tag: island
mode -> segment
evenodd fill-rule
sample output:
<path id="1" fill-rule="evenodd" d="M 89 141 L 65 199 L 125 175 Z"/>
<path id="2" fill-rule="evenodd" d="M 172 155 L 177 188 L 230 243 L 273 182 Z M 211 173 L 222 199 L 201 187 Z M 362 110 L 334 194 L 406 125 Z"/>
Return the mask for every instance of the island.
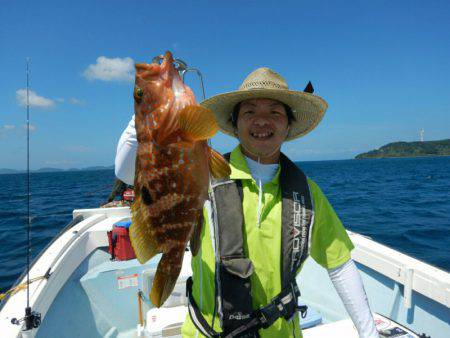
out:
<path id="1" fill-rule="evenodd" d="M 444 139 L 446 140 L 429 141 L 407 142 L 394 142 L 383 146 L 378 149 L 357 155 L 354 159 L 379 158 L 406 157 L 437 156 L 450 156 L 450 139 Z"/>

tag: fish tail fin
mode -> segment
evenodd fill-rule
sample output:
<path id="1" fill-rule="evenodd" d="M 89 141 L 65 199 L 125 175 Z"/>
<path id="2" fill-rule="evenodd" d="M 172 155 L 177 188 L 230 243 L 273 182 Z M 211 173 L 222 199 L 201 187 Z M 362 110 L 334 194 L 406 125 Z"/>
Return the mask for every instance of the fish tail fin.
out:
<path id="1" fill-rule="evenodd" d="M 157 269 L 150 294 L 150 298 L 152 302 L 156 307 L 160 307 L 167 299 L 171 294 L 174 288 L 181 269 L 184 253 L 184 247 L 177 247 L 162 256 Z"/>
<path id="2" fill-rule="evenodd" d="M 160 252 L 159 247 L 157 243 L 151 235 L 151 231 L 149 231 L 149 227 L 148 222 L 145 221 L 143 213 L 143 206 L 139 207 L 139 199 L 138 197 L 132 206 L 132 223 L 129 229 L 130 240 L 138 261 L 142 264 L 144 263 Z"/>
<path id="3" fill-rule="evenodd" d="M 231 169 L 228 162 L 224 159 L 222 155 L 213 149 L 209 147 L 209 154 L 210 152 L 209 161 L 209 165 L 211 173 L 214 177 L 218 179 L 228 177 L 231 173 Z"/>
<path id="4" fill-rule="evenodd" d="M 201 245 L 201 235 L 203 224 L 204 219 L 203 216 L 203 212 L 201 209 L 200 213 L 199 211 L 200 215 L 198 218 L 198 221 L 194 228 L 194 230 L 191 236 L 190 241 L 190 249 L 193 256 L 197 255 Z"/>
<path id="5" fill-rule="evenodd" d="M 211 110 L 198 105 L 191 105 L 187 106 L 180 111 L 179 120 L 179 125 L 180 129 L 186 137 L 188 139 L 192 141 L 199 141 L 208 139 L 214 136 L 218 130 L 218 125 L 214 116 Z"/>

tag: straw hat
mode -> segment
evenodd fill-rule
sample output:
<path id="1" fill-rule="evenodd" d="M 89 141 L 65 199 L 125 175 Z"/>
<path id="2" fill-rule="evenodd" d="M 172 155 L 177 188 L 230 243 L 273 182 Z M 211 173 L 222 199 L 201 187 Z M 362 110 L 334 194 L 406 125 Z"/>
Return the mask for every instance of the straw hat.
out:
<path id="1" fill-rule="evenodd" d="M 279 101 L 291 107 L 295 120 L 291 122 L 289 134 L 285 140 L 292 140 L 308 133 L 316 127 L 323 117 L 328 106 L 325 100 L 317 96 L 312 94 L 313 90 L 309 83 L 305 91 L 295 91 L 289 90 L 287 83 L 279 74 L 268 68 L 259 68 L 248 75 L 237 91 L 230 92 L 214 96 L 200 103 L 201 105 L 212 110 L 215 115 L 221 131 L 235 137 L 234 128 L 231 121 L 231 115 L 235 105 L 247 99 L 266 98 Z"/>

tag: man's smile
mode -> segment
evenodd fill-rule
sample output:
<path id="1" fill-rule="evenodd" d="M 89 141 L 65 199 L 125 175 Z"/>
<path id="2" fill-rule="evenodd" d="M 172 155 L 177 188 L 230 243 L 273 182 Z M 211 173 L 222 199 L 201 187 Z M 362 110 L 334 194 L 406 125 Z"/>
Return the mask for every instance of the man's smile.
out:
<path id="1" fill-rule="evenodd" d="M 264 132 L 250 132 L 250 135 L 254 138 L 262 140 L 268 139 L 273 136 L 274 133 L 271 131 L 266 131 Z"/>

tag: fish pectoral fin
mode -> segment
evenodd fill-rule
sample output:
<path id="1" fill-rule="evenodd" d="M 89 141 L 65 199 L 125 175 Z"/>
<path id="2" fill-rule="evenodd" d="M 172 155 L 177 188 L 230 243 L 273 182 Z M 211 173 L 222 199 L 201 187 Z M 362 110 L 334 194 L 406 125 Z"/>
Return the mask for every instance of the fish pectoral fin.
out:
<path id="1" fill-rule="evenodd" d="M 193 256 L 195 256 L 198 254 L 201 244 L 201 235 L 203 224 L 204 219 L 203 216 L 203 212 L 201 209 L 199 218 L 197 223 L 194 228 L 193 232 L 190 239 L 190 249 Z"/>
<path id="2" fill-rule="evenodd" d="M 212 111 L 208 109 L 198 105 L 191 105 L 187 106 L 180 111 L 179 118 L 179 126 L 186 138 L 192 141 L 199 141 L 208 139 L 214 136 L 218 130 L 218 125 Z"/>
<path id="3" fill-rule="evenodd" d="M 209 149 L 210 154 L 209 159 L 209 165 L 211 173 L 214 177 L 218 179 L 228 177 L 231 173 L 231 169 L 228 162 L 224 159 L 222 155 L 210 147 Z"/>
<path id="4" fill-rule="evenodd" d="M 152 288 L 150 294 L 150 298 L 153 304 L 158 308 L 163 305 L 163 304 L 171 294 L 174 288 L 181 269 L 184 253 L 184 246 L 179 248 L 175 248 L 167 253 L 164 253 L 158 265 L 156 273 L 152 284 Z"/>
<path id="5" fill-rule="evenodd" d="M 158 243 L 157 243 L 148 230 L 148 226 L 144 220 L 141 211 L 145 207 L 138 197 L 133 204 L 132 209 L 133 209 L 132 216 L 132 223 L 129 229 L 129 234 L 131 243 L 134 251 L 139 262 L 143 264 L 160 252 Z"/>

